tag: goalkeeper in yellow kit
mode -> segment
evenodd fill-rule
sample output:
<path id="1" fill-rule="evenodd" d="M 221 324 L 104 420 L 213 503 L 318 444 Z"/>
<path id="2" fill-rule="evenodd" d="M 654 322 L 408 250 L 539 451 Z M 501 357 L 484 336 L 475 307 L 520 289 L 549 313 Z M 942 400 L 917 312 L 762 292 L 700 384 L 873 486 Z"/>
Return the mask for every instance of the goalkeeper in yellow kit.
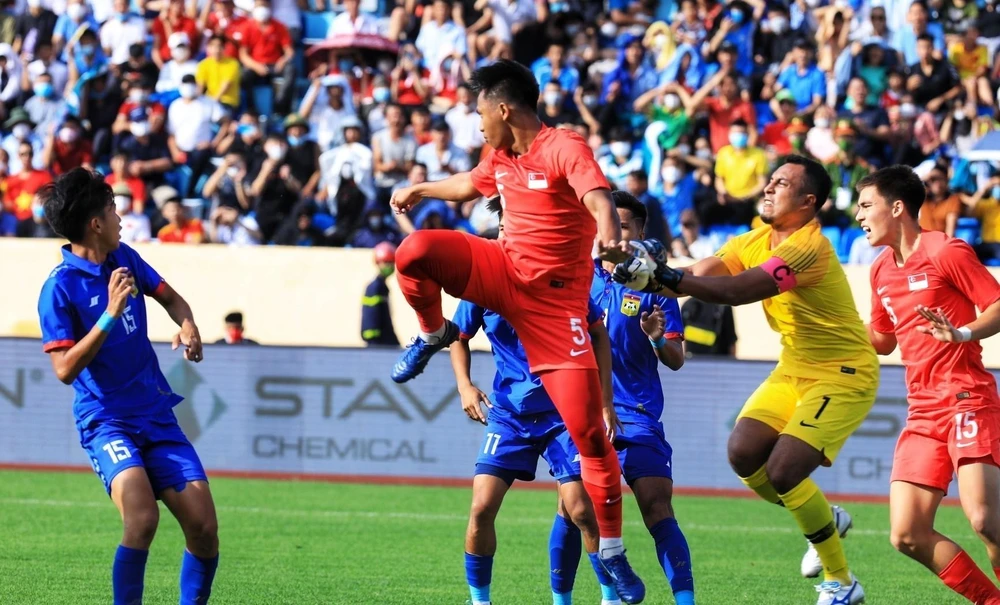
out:
<path id="1" fill-rule="evenodd" d="M 831 243 L 823 236 L 815 215 L 828 198 L 833 184 L 820 164 L 794 155 L 773 173 L 764 193 L 761 217 L 766 225 L 729 241 L 715 254 L 682 271 L 666 266 L 662 245 L 652 239 L 641 244 L 658 265 L 646 289 L 667 296 L 689 295 L 707 302 L 739 305 L 762 301 L 770 327 L 781 335 L 782 352 L 776 369 L 745 403 L 728 443 L 729 462 L 742 481 L 763 499 L 787 507 L 811 545 L 810 552 L 819 557 L 826 578 L 818 587 L 818 605 L 853 605 L 864 601 L 864 591 L 849 569 L 840 538 L 851 525 L 850 515 L 838 507 L 832 507 L 809 475 L 821 465 L 830 465 L 851 433 L 859 427 L 875 401 L 879 375 L 878 361 Z M 631 282 L 642 263 L 616 249 L 598 249 L 603 259 L 619 262 L 614 275 L 621 283 Z"/>

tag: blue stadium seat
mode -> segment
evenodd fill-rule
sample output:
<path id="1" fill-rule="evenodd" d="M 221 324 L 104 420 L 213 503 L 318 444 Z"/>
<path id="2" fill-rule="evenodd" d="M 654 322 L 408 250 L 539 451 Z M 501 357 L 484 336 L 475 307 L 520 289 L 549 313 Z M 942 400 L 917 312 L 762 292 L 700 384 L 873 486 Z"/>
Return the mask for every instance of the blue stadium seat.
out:
<path id="1" fill-rule="evenodd" d="M 268 117 L 272 115 L 274 110 L 274 92 L 271 86 L 267 85 L 254 87 L 252 91 L 253 101 L 253 105 L 258 115 Z"/>
<path id="2" fill-rule="evenodd" d="M 186 197 L 186 193 L 190 185 L 193 174 L 192 170 L 186 166 L 181 166 L 164 174 L 164 178 L 168 185 L 177 190 L 182 198 Z"/>
<path id="3" fill-rule="evenodd" d="M 319 230 L 324 232 L 332 228 L 336 225 L 336 218 L 330 214 L 324 213 L 317 213 L 313 215 L 312 221 L 312 225 Z"/>
<path id="4" fill-rule="evenodd" d="M 711 227 L 708 231 L 707 236 L 716 239 L 720 242 L 723 243 L 736 236 L 746 233 L 750 230 L 748 225 L 718 225 Z"/>
<path id="5" fill-rule="evenodd" d="M 307 12 L 303 13 L 303 22 L 302 43 L 306 45 L 311 45 L 325 40 L 329 28 L 335 16 L 333 12 Z"/>
<path id="6" fill-rule="evenodd" d="M 841 244 L 838 250 L 838 256 L 841 262 L 844 263 L 848 262 L 851 248 L 855 240 L 866 235 L 865 234 L 864 230 L 859 227 L 854 227 L 846 230 L 842 233 L 841 240 Z"/>
<path id="7" fill-rule="evenodd" d="M 835 252 L 839 255 L 839 251 L 841 246 L 842 234 L 841 230 L 837 227 L 824 227 L 821 231 L 822 233 L 831 243 Z"/>
<path id="8" fill-rule="evenodd" d="M 1000 259 L 996 258 L 990 258 L 992 259 L 988 259 L 983 263 L 987 266 L 992 267 L 1000 267 Z"/>
<path id="9" fill-rule="evenodd" d="M 977 219 L 969 217 L 959 218 L 954 236 L 967 242 L 971 245 L 975 245 L 980 242 L 981 228 L 979 221 Z"/>

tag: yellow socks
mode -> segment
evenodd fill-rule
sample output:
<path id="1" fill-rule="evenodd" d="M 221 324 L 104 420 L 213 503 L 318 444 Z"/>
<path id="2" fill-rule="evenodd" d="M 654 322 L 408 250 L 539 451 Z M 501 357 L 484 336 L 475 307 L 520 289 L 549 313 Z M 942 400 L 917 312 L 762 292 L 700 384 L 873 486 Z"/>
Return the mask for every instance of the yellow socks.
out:
<path id="1" fill-rule="evenodd" d="M 822 561 L 826 580 L 837 580 L 844 584 L 850 584 L 850 577 L 846 558 L 830 506 L 825 497 L 813 480 L 807 478 L 787 493 L 779 495 L 781 500 L 795 519 L 808 541 L 812 543 Z"/>
<path id="2" fill-rule="evenodd" d="M 783 505 L 777 492 L 770 482 L 766 474 L 765 466 L 763 466 L 748 477 L 741 477 L 742 482 L 764 500 L 774 504 Z"/>

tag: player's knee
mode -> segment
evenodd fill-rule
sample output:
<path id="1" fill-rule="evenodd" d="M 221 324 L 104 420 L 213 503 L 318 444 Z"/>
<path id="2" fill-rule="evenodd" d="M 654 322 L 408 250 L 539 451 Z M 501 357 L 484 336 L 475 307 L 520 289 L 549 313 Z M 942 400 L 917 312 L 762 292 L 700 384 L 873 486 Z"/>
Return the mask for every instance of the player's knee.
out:
<path id="1" fill-rule="evenodd" d="M 152 541 L 154 537 L 158 526 L 159 518 L 159 509 L 157 505 L 153 505 L 135 510 L 131 510 L 126 513 L 123 518 L 124 532 L 126 539 L 129 543 L 148 546 Z"/>
<path id="2" fill-rule="evenodd" d="M 187 521 L 183 529 L 187 541 L 190 545 L 198 547 L 201 550 L 213 550 L 217 548 L 218 540 L 218 523 L 215 515 L 208 515 L 203 518 Z"/>
<path id="3" fill-rule="evenodd" d="M 591 524 L 596 525 L 596 518 L 592 507 L 589 502 L 584 496 L 580 498 L 572 498 L 568 500 L 563 500 L 562 509 L 566 516 L 572 523 L 578 527 L 584 527 Z"/>
<path id="4" fill-rule="evenodd" d="M 674 513 L 669 499 L 657 499 L 648 503 L 640 504 L 640 512 L 647 529 L 652 527 L 665 519 L 674 517 Z"/>
<path id="5" fill-rule="evenodd" d="M 731 467 L 736 474 L 741 477 L 748 477 L 752 475 L 760 468 L 756 455 L 755 450 L 747 445 L 745 441 L 734 434 L 730 435 L 727 445 L 727 455 Z"/>
<path id="6" fill-rule="evenodd" d="M 470 523 L 476 526 L 483 525 L 488 525 L 493 523 L 499 511 L 500 503 L 486 498 L 474 498 L 472 504 L 470 512 Z"/>
<path id="7" fill-rule="evenodd" d="M 766 469 L 767 476 L 771 484 L 778 494 L 786 494 L 790 492 L 807 478 L 809 474 L 803 475 L 801 471 L 793 461 L 787 461 L 773 458 L 767 462 Z"/>
<path id="8" fill-rule="evenodd" d="M 581 456 L 582 457 L 595 458 L 604 456 L 609 443 L 604 432 L 603 426 L 594 426 L 585 424 L 573 427 L 570 432 L 574 442 Z"/>
<path id="9" fill-rule="evenodd" d="M 920 531 L 912 527 L 892 527 L 890 530 L 890 541 L 893 547 L 901 553 L 914 558 L 930 541 L 930 535 Z"/>
<path id="10" fill-rule="evenodd" d="M 430 231 L 426 230 L 418 230 L 403 239 L 396 251 L 395 258 L 396 269 L 400 274 L 405 274 L 414 268 L 429 251 L 431 242 Z"/>
<path id="11" fill-rule="evenodd" d="M 992 544 L 996 544 L 1000 543 L 1000 519 L 986 506 L 977 506 L 966 511 L 967 516 L 971 527 L 981 539 Z"/>

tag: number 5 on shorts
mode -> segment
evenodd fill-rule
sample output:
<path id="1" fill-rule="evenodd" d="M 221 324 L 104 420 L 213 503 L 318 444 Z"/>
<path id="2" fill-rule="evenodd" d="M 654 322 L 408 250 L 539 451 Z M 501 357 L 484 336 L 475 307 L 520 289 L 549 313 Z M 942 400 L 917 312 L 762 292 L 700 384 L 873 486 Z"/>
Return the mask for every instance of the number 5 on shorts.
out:
<path id="1" fill-rule="evenodd" d="M 574 334 L 573 339 L 573 343 L 577 345 L 583 345 L 587 343 L 586 334 L 582 325 L 582 320 L 579 318 L 570 318 L 571 332 Z"/>
<path id="2" fill-rule="evenodd" d="M 129 449 L 124 444 L 124 440 L 114 440 L 103 446 L 103 450 L 107 452 L 112 462 L 116 464 L 125 459 L 132 458 Z"/>

